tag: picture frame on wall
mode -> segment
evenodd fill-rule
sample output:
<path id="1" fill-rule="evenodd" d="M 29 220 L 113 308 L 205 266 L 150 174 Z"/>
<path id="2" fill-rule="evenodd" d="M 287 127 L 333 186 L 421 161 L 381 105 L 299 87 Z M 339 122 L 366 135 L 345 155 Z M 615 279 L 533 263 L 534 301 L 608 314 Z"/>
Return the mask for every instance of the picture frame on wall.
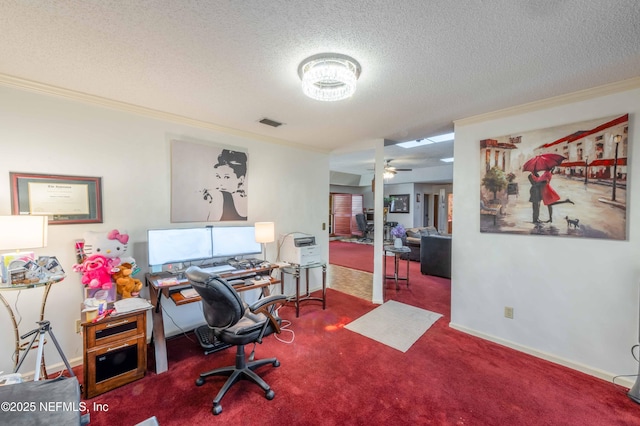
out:
<path id="1" fill-rule="evenodd" d="M 248 150 L 238 147 L 178 140 L 171 140 L 171 222 L 204 222 L 247 221 L 248 214 L 249 176 L 249 159 Z"/>
<path id="2" fill-rule="evenodd" d="M 595 118 L 548 128 L 527 130 L 480 140 L 480 197 L 479 210 L 480 232 L 519 235 L 536 235 L 546 238 L 586 238 L 616 240 L 627 240 L 627 219 L 630 215 L 627 191 L 627 177 L 632 144 L 629 131 L 629 114 Z"/>
<path id="3" fill-rule="evenodd" d="M 389 213 L 410 213 L 410 194 L 402 194 L 400 195 L 390 195 L 390 200 Z"/>
<path id="4" fill-rule="evenodd" d="M 45 215 L 49 217 L 49 224 L 65 224 L 98 223 L 103 223 L 101 177 L 92 177 L 44 174 L 10 172 L 12 215 Z"/>

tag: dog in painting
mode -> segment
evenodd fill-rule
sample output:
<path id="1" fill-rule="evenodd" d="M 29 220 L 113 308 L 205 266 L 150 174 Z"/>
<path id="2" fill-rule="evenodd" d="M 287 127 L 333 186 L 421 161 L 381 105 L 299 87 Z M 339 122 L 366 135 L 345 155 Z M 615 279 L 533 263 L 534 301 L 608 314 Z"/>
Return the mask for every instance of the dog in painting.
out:
<path id="1" fill-rule="evenodd" d="M 567 216 L 565 216 L 565 220 L 567 221 L 567 225 L 569 229 L 572 225 L 574 228 L 578 228 L 579 226 L 579 219 L 571 219 Z"/>

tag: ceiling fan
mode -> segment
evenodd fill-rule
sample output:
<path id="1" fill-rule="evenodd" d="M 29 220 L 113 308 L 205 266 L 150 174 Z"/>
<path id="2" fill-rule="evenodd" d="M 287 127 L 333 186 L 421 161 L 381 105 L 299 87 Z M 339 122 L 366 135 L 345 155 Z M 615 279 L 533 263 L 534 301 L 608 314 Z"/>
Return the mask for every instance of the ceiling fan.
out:
<path id="1" fill-rule="evenodd" d="M 393 177 L 397 172 L 402 171 L 412 171 L 412 169 L 408 168 L 397 168 L 393 166 L 390 164 L 393 159 L 389 159 L 385 161 L 384 170 L 384 177 L 385 179 L 389 179 Z M 376 170 L 374 169 L 369 169 L 372 170 Z"/>
<path id="2" fill-rule="evenodd" d="M 384 172 L 387 173 L 395 175 L 398 171 L 412 171 L 412 169 L 408 168 L 397 168 L 391 165 L 391 161 L 393 161 L 393 159 L 389 159 L 385 161 L 384 170 Z"/>

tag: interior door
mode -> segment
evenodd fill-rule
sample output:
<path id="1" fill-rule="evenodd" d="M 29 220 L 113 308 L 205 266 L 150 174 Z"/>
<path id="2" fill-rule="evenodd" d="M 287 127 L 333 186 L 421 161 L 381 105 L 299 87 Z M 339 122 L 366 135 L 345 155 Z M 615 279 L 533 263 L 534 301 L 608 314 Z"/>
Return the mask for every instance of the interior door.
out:
<path id="1" fill-rule="evenodd" d="M 439 225 L 438 227 L 439 221 L 438 208 L 440 201 L 440 197 L 438 193 L 434 194 L 434 202 L 432 207 L 433 215 L 433 221 L 434 219 L 433 226 L 437 228 L 439 231 Z"/>
<path id="2" fill-rule="evenodd" d="M 424 204 L 423 207 L 424 215 L 423 222 L 423 226 L 429 226 L 430 210 L 430 202 L 429 204 L 430 199 L 429 194 L 423 194 L 423 200 Z"/>

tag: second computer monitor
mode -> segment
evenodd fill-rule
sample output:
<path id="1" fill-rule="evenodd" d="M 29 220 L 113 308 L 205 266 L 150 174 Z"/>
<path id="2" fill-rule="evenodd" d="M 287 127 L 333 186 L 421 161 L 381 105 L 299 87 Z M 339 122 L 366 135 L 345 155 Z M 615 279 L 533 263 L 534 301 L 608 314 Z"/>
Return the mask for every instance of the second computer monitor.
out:
<path id="1" fill-rule="evenodd" d="M 255 241 L 255 226 L 230 226 L 228 227 L 212 227 L 213 257 L 231 257 L 260 254 L 262 250 L 261 244 Z"/>

